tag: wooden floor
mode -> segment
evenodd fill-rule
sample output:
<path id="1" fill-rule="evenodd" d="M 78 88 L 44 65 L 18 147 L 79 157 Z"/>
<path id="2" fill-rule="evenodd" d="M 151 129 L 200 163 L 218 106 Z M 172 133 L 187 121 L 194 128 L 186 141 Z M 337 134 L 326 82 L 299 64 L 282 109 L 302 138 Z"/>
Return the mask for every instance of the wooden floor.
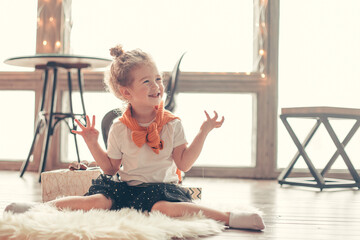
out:
<path id="1" fill-rule="evenodd" d="M 199 186 L 203 188 L 202 204 L 209 205 L 226 210 L 246 206 L 256 207 L 263 211 L 265 223 L 268 228 L 263 232 L 228 229 L 222 233 L 215 236 L 200 238 L 206 240 L 245 239 L 322 239 L 327 240 L 360 239 L 360 191 L 356 189 L 326 189 L 321 192 L 317 189 L 300 187 L 280 186 L 275 180 L 220 179 L 204 178 L 185 178 L 184 185 Z M 23 178 L 19 178 L 18 172 L 0 171 L 0 213 L 8 203 L 14 201 L 41 201 L 41 191 L 36 174 L 26 172 Z"/>

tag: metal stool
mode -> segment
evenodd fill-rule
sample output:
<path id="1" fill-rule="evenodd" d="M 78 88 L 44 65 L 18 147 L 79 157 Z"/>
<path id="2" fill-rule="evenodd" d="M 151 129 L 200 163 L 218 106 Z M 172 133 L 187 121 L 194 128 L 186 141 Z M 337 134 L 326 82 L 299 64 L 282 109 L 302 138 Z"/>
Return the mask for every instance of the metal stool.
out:
<path id="1" fill-rule="evenodd" d="M 299 108 L 283 108 L 280 117 L 290 135 L 298 150 L 289 165 L 282 172 L 278 178 L 278 182 L 282 185 L 283 184 L 312 187 L 320 188 L 321 191 L 324 188 L 339 188 L 356 187 L 360 188 L 360 179 L 358 174 L 344 148 L 354 135 L 360 126 L 360 109 L 328 107 L 301 107 Z M 313 164 L 305 150 L 306 147 L 321 124 L 324 124 L 325 127 L 337 149 L 320 174 Z M 303 143 L 301 143 L 288 122 L 287 118 L 304 118 L 317 119 L 315 124 L 306 137 Z M 326 178 L 324 177 L 340 154 L 342 157 L 351 175 L 353 180 Z M 333 129 L 328 119 L 352 119 L 357 120 L 342 142 L 340 142 Z M 290 178 L 288 177 L 300 156 L 302 156 L 313 177 L 307 178 Z"/>

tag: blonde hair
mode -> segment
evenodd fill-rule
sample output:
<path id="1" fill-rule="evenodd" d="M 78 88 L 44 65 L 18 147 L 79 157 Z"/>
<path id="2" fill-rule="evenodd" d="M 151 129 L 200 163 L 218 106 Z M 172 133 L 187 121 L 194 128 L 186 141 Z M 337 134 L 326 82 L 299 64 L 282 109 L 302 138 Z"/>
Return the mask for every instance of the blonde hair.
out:
<path id="1" fill-rule="evenodd" d="M 131 72 L 136 68 L 144 64 L 155 64 L 151 56 L 139 49 L 135 49 L 130 51 L 124 51 L 122 45 L 118 45 L 110 49 L 110 55 L 113 56 L 113 60 L 110 66 L 110 68 L 105 74 L 104 82 L 108 91 L 112 93 L 118 98 L 124 101 L 127 101 L 122 95 L 120 91 L 120 87 L 126 87 L 131 86 L 133 80 L 131 77 Z"/>

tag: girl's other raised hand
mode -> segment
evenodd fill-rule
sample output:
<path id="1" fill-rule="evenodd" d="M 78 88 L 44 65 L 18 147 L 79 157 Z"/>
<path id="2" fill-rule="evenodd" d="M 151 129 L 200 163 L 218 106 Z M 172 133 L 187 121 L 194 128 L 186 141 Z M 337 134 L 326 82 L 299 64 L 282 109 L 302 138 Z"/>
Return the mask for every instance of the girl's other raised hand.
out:
<path id="1" fill-rule="evenodd" d="M 92 123 L 90 120 L 88 114 L 86 117 L 86 126 L 85 126 L 77 119 L 75 119 L 75 121 L 78 125 L 82 131 L 78 131 L 72 130 L 72 132 L 79 135 L 83 137 L 87 145 L 90 145 L 98 142 L 99 131 L 96 129 L 95 128 L 95 116 L 92 117 Z"/>

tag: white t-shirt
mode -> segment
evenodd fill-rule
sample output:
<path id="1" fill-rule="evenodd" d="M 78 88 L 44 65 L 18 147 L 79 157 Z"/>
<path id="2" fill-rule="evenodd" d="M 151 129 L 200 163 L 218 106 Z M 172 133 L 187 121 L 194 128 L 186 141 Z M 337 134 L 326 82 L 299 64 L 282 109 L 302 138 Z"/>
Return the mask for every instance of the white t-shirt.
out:
<path id="1" fill-rule="evenodd" d="M 163 148 L 157 155 L 146 143 L 140 148 L 135 144 L 131 138 L 131 130 L 126 125 L 119 121 L 115 122 L 112 126 L 109 132 L 107 152 L 108 156 L 113 159 L 122 159 L 122 167 L 118 172 L 122 181 L 126 181 L 130 185 L 137 185 L 142 183 L 165 182 L 177 182 L 178 178 L 176 171 L 177 168 L 172 157 L 172 153 L 174 148 L 183 144 L 187 143 L 182 125 L 180 119 L 174 119 L 163 126 L 160 136 L 164 143 Z M 151 122 L 146 124 L 140 124 L 140 126 L 146 127 L 151 124 Z"/>

